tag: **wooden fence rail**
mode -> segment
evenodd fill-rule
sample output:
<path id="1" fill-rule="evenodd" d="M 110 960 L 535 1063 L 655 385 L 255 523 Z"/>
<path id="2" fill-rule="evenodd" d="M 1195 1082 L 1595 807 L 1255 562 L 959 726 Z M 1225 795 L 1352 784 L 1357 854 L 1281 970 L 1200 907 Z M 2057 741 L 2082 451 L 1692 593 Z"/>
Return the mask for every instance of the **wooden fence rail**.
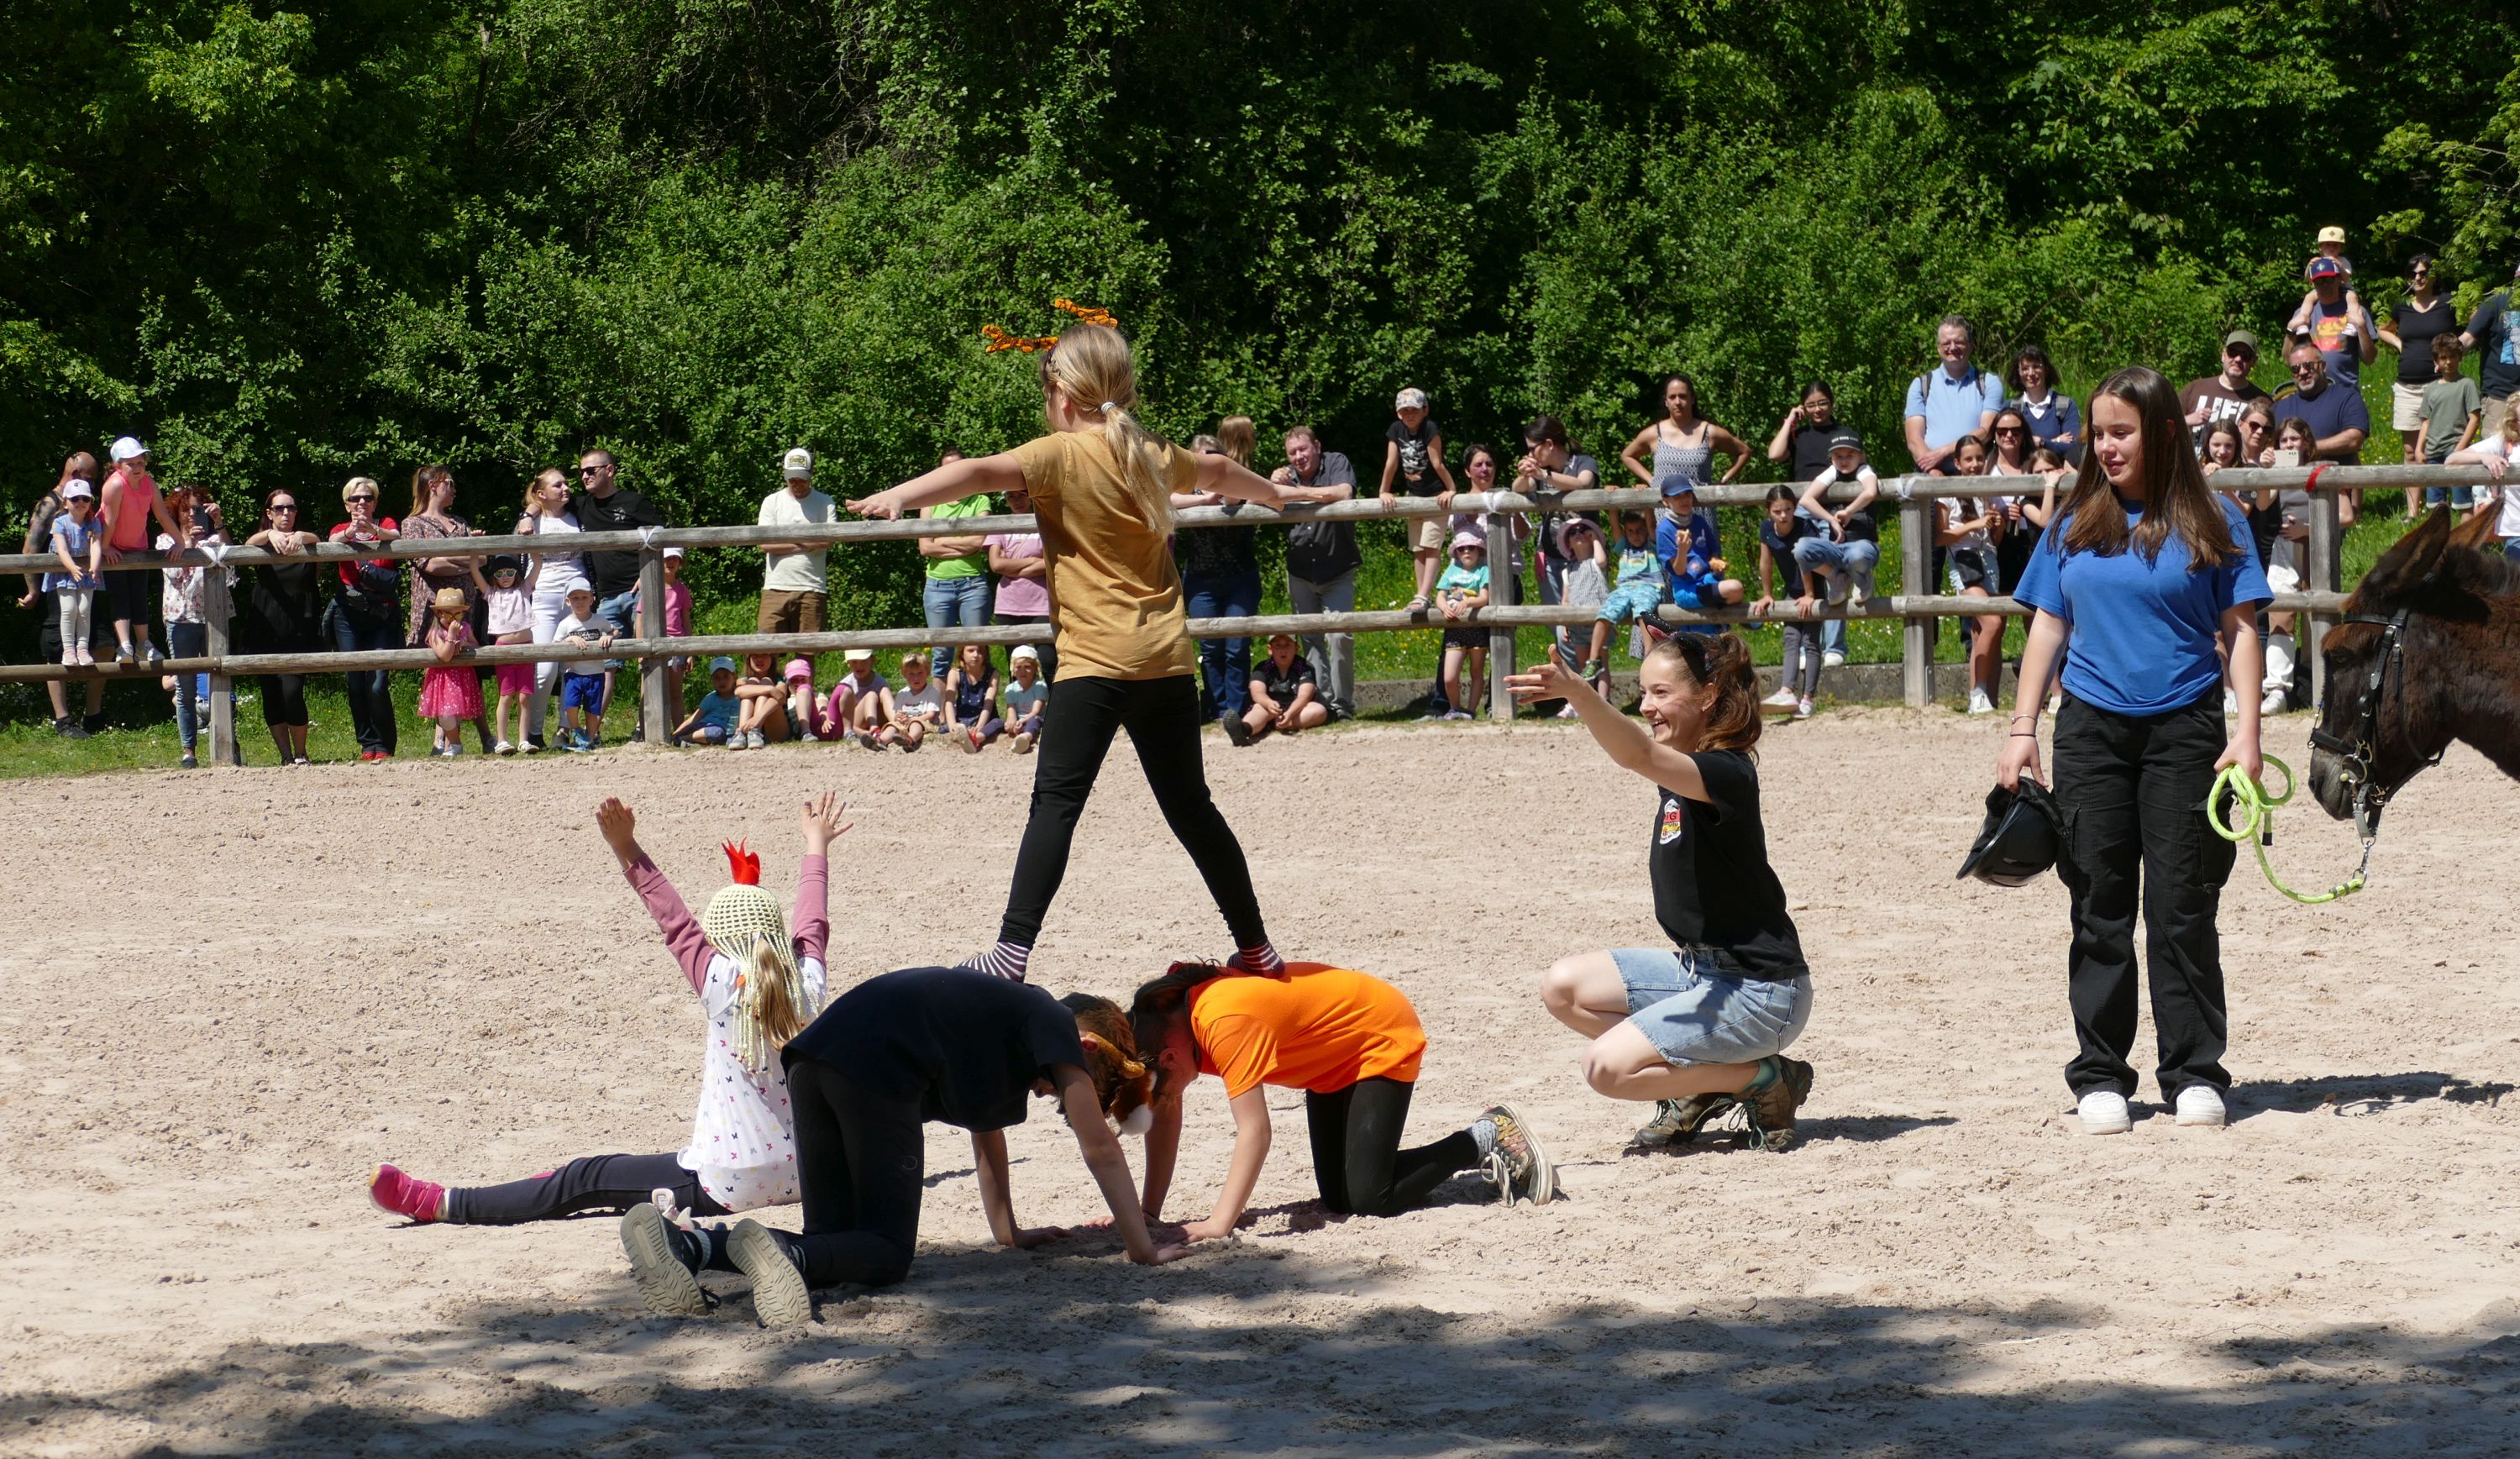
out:
<path id="1" fill-rule="evenodd" d="M 643 728 L 654 743 L 666 735 L 667 657 L 1038 641 L 1041 625 L 664 638 L 661 630 L 663 549 L 745 549 L 771 542 L 841 543 L 1038 530 L 1037 517 L 1010 514 L 984 517 L 845 520 L 820 525 L 685 527 L 569 534 L 566 552 L 638 552 L 642 597 L 638 634 L 604 647 L 556 643 L 481 646 L 468 662 L 482 664 L 637 659 L 641 663 Z M 2321 469 L 2228 469 L 2213 477 L 2217 490 L 2306 489 L 2312 494 L 2304 592 L 2279 597 L 2272 606 L 2309 615 L 2304 640 L 2317 687 L 2324 688 L 2318 641 L 2343 601 L 2337 494 L 2343 490 L 2489 484 L 2482 468 L 2338 465 Z M 1443 506 L 1433 498 L 1361 499 L 1323 505 L 1185 508 L 1176 514 L 1180 527 L 1282 525 L 1304 520 L 1362 520 L 1475 513 L 1485 516 L 1490 541 L 1506 541 L 1513 514 L 1651 508 L 1659 499 L 1649 488 L 1616 488 L 1565 493 L 1464 492 Z M 171 660 L 160 670 L 0 664 L 0 683 L 184 672 L 211 675 L 211 762 L 234 761 L 233 678 L 258 675 L 426 669 L 436 661 L 426 649 L 296 654 L 233 654 L 224 620 L 209 625 L 210 653 L 197 659 Z M 1383 611 L 1190 620 L 1191 635 L 1201 639 L 1484 627 L 1490 629 L 1491 714 L 1502 721 L 1513 713 L 1502 681 L 1514 669 L 1516 628 L 1590 623 L 1591 609 L 1500 604 L 1450 622 L 1434 611 Z M 108 571 L 159 570 L 170 565 L 247 567 L 277 561 L 483 556 L 533 552 L 547 544 L 531 535 L 486 535 L 350 546 L 332 544 L 286 555 L 247 547 L 127 557 Z M 1947 616 L 2027 615 L 2011 598 L 1912 594 L 1875 597 L 1860 612 L 1824 607 L 1808 617 L 1902 619 L 1904 698 L 1915 708 L 1932 702 L 1937 620 Z M 1928 577 L 1934 499 L 2021 495 L 2042 488 L 2036 477 L 1950 478 L 1912 475 L 1881 479 L 1878 505 L 1896 510 L 1903 530 L 1902 582 L 1912 589 Z M 1667 625 L 1790 622 L 1805 617 L 1789 608 L 1756 620 L 1740 607 L 1698 613 L 1666 604 L 1660 612 Z M 1710 507 L 1763 503 L 1771 486 L 1703 486 L 1697 501 Z M 0 554 L 0 572 L 41 570 L 57 564 L 45 554 Z M 1853 502 L 1858 485 L 1838 482 L 1824 492 L 1830 502 Z"/>

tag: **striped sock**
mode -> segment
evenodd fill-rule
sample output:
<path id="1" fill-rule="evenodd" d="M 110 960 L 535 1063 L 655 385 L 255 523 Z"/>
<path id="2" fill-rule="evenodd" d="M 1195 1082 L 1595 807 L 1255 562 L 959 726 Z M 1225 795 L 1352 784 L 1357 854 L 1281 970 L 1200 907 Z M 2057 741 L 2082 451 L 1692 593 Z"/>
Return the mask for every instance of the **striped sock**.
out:
<path id="1" fill-rule="evenodd" d="M 1265 939 L 1254 947 L 1240 949 L 1229 961 L 1229 966 L 1242 973 L 1281 978 L 1285 972 L 1285 961 L 1270 942 Z"/>
<path id="2" fill-rule="evenodd" d="M 989 949 L 957 964 L 958 968 L 979 971 L 1019 983 L 1025 982 L 1028 962 L 1031 950 L 1029 946 L 1001 940 Z"/>

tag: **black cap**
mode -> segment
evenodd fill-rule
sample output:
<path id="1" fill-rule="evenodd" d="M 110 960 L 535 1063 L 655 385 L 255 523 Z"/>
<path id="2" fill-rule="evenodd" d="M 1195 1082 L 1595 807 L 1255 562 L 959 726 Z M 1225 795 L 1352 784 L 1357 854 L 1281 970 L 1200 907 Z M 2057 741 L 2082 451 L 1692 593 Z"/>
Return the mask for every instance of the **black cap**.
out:
<path id="1" fill-rule="evenodd" d="M 2026 884 L 2053 866 L 2059 854 L 2058 820 L 2051 794 L 2044 784 L 2024 776 L 2017 791 L 1998 786 L 1988 792 L 1984 826 L 1955 879 L 1975 878 L 1988 884 L 2011 887 Z"/>
<path id="2" fill-rule="evenodd" d="M 1831 451 L 1846 449 L 1863 450 L 1863 441 L 1861 435 L 1853 429 L 1841 427 L 1829 437 L 1828 446 Z"/>

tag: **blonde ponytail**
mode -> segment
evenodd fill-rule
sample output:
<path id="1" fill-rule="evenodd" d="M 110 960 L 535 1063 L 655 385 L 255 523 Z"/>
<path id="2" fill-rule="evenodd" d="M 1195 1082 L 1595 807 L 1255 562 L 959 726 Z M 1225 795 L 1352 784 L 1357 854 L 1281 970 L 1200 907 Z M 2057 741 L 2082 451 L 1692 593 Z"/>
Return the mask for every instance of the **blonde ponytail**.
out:
<path id="1" fill-rule="evenodd" d="M 1107 446 L 1140 513 L 1154 531 L 1169 532 L 1173 522 L 1169 487 L 1163 467 L 1170 446 L 1145 427 L 1136 417 L 1137 395 L 1131 348 L 1116 329 L 1097 324 L 1079 324 L 1060 334 L 1056 345 L 1042 354 L 1039 369 L 1044 388 L 1055 387 L 1067 396 L 1082 415 L 1102 420 Z"/>

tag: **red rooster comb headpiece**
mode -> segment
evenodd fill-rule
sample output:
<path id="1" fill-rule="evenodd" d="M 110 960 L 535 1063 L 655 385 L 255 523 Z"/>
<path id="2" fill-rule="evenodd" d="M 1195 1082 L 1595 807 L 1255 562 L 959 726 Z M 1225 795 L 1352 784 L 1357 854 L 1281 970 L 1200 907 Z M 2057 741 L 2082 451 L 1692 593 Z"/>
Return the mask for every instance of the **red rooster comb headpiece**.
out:
<path id="1" fill-rule="evenodd" d="M 721 844 L 730 863 L 732 879 L 738 885 L 758 886 L 761 874 L 761 861 L 757 854 L 750 853 L 743 842 Z"/>

